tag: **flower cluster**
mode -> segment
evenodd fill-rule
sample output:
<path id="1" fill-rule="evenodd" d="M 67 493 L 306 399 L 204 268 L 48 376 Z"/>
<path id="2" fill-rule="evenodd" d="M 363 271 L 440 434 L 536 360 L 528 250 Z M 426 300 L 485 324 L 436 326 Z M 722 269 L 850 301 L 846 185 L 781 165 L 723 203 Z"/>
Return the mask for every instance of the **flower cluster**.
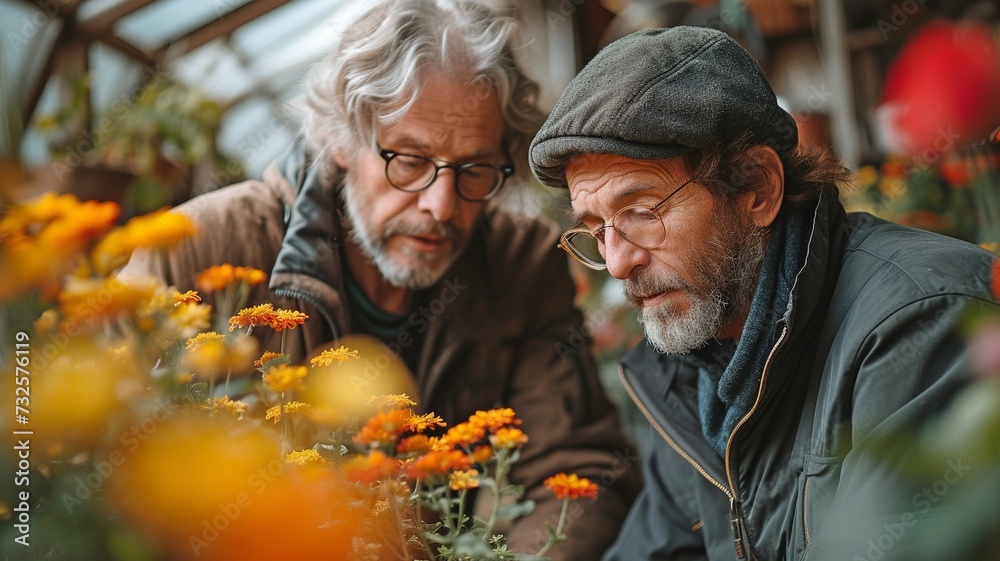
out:
<path id="1" fill-rule="evenodd" d="M 83 528 L 95 551 L 77 551 L 83 542 L 32 535 L 33 545 L 58 557 L 117 558 L 108 544 L 129 548 L 141 559 L 378 558 L 449 560 L 471 558 L 488 548 L 496 559 L 516 559 L 494 530 L 500 520 L 529 513 L 533 503 L 520 501 L 522 488 L 504 483 L 528 438 L 512 408 L 479 411 L 450 428 L 438 414 L 420 411 L 407 393 L 359 392 L 351 368 L 368 352 L 343 343 L 318 351 L 306 365 L 294 364 L 285 347 L 286 335 L 309 320 L 300 310 L 276 308 L 253 291 L 268 278 L 259 268 L 223 264 L 201 271 L 191 281 L 196 290 L 179 291 L 157 279 L 124 277 L 118 273 L 134 251 L 162 251 L 180 244 L 195 231 L 187 216 L 164 209 L 117 226 L 118 207 L 105 203 L 81 202 L 72 197 L 48 195 L 0 216 L 0 313 L 6 331 L 38 352 L 0 352 L 7 362 L 0 367 L 29 371 L 32 376 L 3 376 L 4 384 L 30 385 L 30 422 L 16 428 L 33 430 L 32 476 L 46 481 L 31 490 L 31 508 L 46 527 Z M 596 487 L 584 479 L 558 474 L 547 485 L 566 502 L 596 495 Z M 497 499 L 485 520 L 468 512 L 469 491 L 488 487 Z M 12 402 L 28 411 L 27 397 L 0 404 L 0 428 L 11 435 Z M 268 328 L 281 335 L 277 349 L 260 349 L 252 330 Z M 539 556 L 562 537 L 564 513 Z M 0 558 L 20 554 L 7 548 L 10 540 L 0 547 Z M 0 512 L 12 511 L 0 498 Z"/>

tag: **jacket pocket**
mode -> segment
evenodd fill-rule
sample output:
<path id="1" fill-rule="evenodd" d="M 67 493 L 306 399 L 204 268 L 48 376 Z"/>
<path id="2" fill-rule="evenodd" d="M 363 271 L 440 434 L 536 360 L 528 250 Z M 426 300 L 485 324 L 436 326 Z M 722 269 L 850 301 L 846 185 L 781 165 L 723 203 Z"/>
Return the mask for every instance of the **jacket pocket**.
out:
<path id="1" fill-rule="evenodd" d="M 818 534 L 822 533 L 829 510 L 836 495 L 840 471 L 840 458 L 808 458 L 798 480 L 798 493 L 799 499 L 795 516 L 795 537 L 797 544 L 798 560 L 805 559 Z"/>

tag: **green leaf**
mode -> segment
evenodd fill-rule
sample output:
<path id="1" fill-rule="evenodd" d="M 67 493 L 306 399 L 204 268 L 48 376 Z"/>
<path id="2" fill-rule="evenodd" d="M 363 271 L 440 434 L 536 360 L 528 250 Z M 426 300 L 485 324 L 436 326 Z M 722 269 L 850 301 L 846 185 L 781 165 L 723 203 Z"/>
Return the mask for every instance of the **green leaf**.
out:
<path id="1" fill-rule="evenodd" d="M 531 500 L 527 500 L 525 501 L 509 505 L 505 505 L 500 508 L 497 515 L 499 519 L 514 519 L 529 514 L 535 510 L 535 502 Z"/>

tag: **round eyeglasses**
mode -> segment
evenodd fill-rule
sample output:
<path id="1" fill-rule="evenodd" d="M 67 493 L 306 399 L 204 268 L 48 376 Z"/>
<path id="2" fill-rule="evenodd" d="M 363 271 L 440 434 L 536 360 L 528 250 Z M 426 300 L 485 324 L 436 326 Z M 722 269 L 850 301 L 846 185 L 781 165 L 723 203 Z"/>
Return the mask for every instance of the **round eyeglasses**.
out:
<path id="1" fill-rule="evenodd" d="M 509 164 L 489 164 L 481 163 L 455 164 L 422 156 L 397 152 L 383 149 L 379 146 L 379 154 L 386 162 L 385 174 L 388 181 L 394 188 L 407 192 L 418 192 L 428 188 L 436 179 L 441 169 L 452 169 L 455 176 L 454 186 L 459 197 L 470 202 L 479 202 L 488 200 L 498 193 L 506 180 L 514 173 L 514 167 Z"/>
<path id="2" fill-rule="evenodd" d="M 652 249 L 662 244 L 666 237 L 666 230 L 659 208 L 678 192 L 694 180 L 692 178 L 680 185 L 663 199 L 653 206 L 633 205 L 621 208 L 613 216 L 610 222 L 610 228 L 628 242 L 643 249 Z M 605 257 L 605 241 L 609 225 L 605 224 L 593 231 L 582 225 L 570 229 L 563 233 L 558 246 L 589 268 L 596 270 L 603 270 L 607 268 Z"/>

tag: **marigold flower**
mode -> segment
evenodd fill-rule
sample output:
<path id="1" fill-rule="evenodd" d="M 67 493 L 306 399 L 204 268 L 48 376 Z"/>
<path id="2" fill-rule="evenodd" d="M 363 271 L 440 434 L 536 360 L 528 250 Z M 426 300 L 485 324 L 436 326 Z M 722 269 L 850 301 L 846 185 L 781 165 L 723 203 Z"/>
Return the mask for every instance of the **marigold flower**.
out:
<path id="1" fill-rule="evenodd" d="M 396 477 L 400 466 L 399 460 L 389 457 L 380 451 L 375 450 L 364 456 L 357 456 L 344 463 L 344 473 L 350 480 L 369 485 L 379 481 Z"/>
<path id="2" fill-rule="evenodd" d="M 330 462 L 324 458 L 314 449 L 307 449 L 288 453 L 285 458 L 286 462 L 302 466 L 313 464 L 314 465 L 328 465 Z"/>
<path id="3" fill-rule="evenodd" d="M 563 499 L 576 500 L 582 497 L 591 498 L 596 498 L 599 488 L 596 484 L 586 478 L 581 478 L 574 474 L 559 473 L 544 480 L 544 486 L 553 491 L 558 499 Z"/>
<path id="4" fill-rule="evenodd" d="M 393 444 L 402 434 L 408 430 L 411 414 L 409 409 L 396 409 L 384 412 L 380 412 L 370 418 L 358 433 L 354 435 L 353 440 L 359 444 L 375 446 L 382 444 Z"/>
<path id="5" fill-rule="evenodd" d="M 471 461 L 475 464 L 484 464 L 490 460 L 493 456 L 493 449 L 489 446 L 483 445 L 475 448 L 469 456 Z"/>
<path id="6" fill-rule="evenodd" d="M 270 351 L 265 351 L 258 360 L 254 360 L 254 368 L 261 369 L 268 362 L 283 355 L 276 352 Z"/>
<path id="7" fill-rule="evenodd" d="M 156 293 L 161 284 L 157 279 L 150 278 L 136 279 L 122 279 L 113 277 L 101 279 L 70 279 L 58 297 L 61 312 L 66 321 L 81 324 L 93 324 L 107 318 L 112 318 L 120 314 L 133 314 L 146 304 Z"/>
<path id="8" fill-rule="evenodd" d="M 437 427 L 444 427 L 446 424 L 441 417 L 436 415 L 433 412 L 421 415 L 412 415 L 407 421 L 408 425 L 407 430 L 411 432 L 420 432 Z"/>
<path id="9" fill-rule="evenodd" d="M 262 283 L 267 279 L 267 275 L 264 271 L 251 267 L 237 267 L 234 272 L 236 278 L 244 282 L 249 286 L 255 286 Z"/>
<path id="10" fill-rule="evenodd" d="M 308 373 L 308 369 L 303 366 L 291 366 L 286 364 L 270 367 L 268 372 L 264 374 L 263 379 L 264 384 L 270 389 L 275 392 L 281 393 L 285 391 L 299 387 Z"/>
<path id="11" fill-rule="evenodd" d="M 521 424 L 520 420 L 516 418 L 515 412 L 510 408 L 501 408 L 485 411 L 479 410 L 469 418 L 469 423 L 475 425 L 485 428 L 492 432 L 495 432 L 504 426 Z"/>
<path id="12" fill-rule="evenodd" d="M 175 290 L 172 295 L 172 300 L 175 306 L 186 303 L 198 303 L 203 301 L 197 291 L 191 290 L 181 293 Z"/>
<path id="13" fill-rule="evenodd" d="M 993 263 L 992 271 L 991 286 L 993 295 L 996 299 L 1000 300 L 1000 259 L 996 259 Z"/>
<path id="14" fill-rule="evenodd" d="M 235 416 L 237 419 L 241 419 L 248 410 L 248 404 L 241 401 L 233 401 L 227 396 L 206 400 L 206 408 L 213 414 L 221 412 L 228 412 Z"/>
<path id="15" fill-rule="evenodd" d="M 224 375 L 235 374 L 241 374 L 247 372 L 257 350 L 257 341 L 250 336 L 240 336 L 230 339 L 208 335 L 204 337 L 199 341 L 197 335 L 194 342 L 189 341 L 190 347 L 185 353 L 182 360 L 183 366 L 203 378 L 213 379 Z"/>
<path id="16" fill-rule="evenodd" d="M 408 408 L 416 405 L 416 402 L 412 401 L 407 394 L 403 393 L 404 394 L 382 394 L 373 396 L 369 399 L 368 403 L 379 408 Z"/>
<path id="17" fill-rule="evenodd" d="M 295 401 L 287 403 L 284 406 L 278 405 L 269 408 L 266 412 L 265 420 L 271 420 L 275 423 L 278 423 L 281 419 L 283 413 L 288 414 L 303 412 L 307 412 L 311 410 L 312 406 L 306 403 Z"/>
<path id="18" fill-rule="evenodd" d="M 195 279 L 195 285 L 201 292 L 210 293 L 223 290 L 235 281 L 234 267 L 229 264 L 221 264 L 223 265 L 213 266 L 196 274 Z"/>
<path id="19" fill-rule="evenodd" d="M 311 359 L 310 363 L 312 367 L 329 366 L 336 360 L 339 365 L 350 358 L 359 358 L 359 352 L 356 350 L 351 350 L 342 345 L 336 349 L 327 349 L 323 351 L 317 356 Z"/>
<path id="20" fill-rule="evenodd" d="M 494 448 L 499 449 L 514 449 L 527 443 L 528 437 L 520 429 L 509 427 L 505 427 L 498 430 L 494 435 L 490 437 L 490 441 Z"/>
<path id="21" fill-rule="evenodd" d="M 293 329 L 299 325 L 304 324 L 305 320 L 308 319 L 308 315 L 294 310 L 278 309 L 274 318 L 269 323 L 270 327 L 278 331 L 282 331 L 286 329 Z"/>
<path id="22" fill-rule="evenodd" d="M 431 451 L 438 442 L 437 437 L 429 437 L 422 434 L 418 434 L 402 439 L 396 447 L 397 453 L 402 454 L 422 454 Z"/>
<path id="23" fill-rule="evenodd" d="M 174 328 L 184 337 L 210 327 L 211 306 L 194 303 L 181 303 L 174 309 L 169 318 Z"/>
<path id="24" fill-rule="evenodd" d="M 442 444 L 450 447 L 455 446 L 466 448 L 478 442 L 484 438 L 485 434 L 485 427 L 469 422 L 465 422 L 454 426 L 449 429 L 441 439 Z"/>
<path id="25" fill-rule="evenodd" d="M 134 250 L 141 248 L 158 249 L 166 249 L 174 246 L 184 239 L 191 236 L 195 233 L 194 225 L 188 216 L 166 208 L 145 215 L 132 218 L 124 226 L 114 229 L 105 236 L 93 251 L 92 259 L 99 272 L 106 274 L 125 263 Z"/>
<path id="26" fill-rule="evenodd" d="M 382 514 L 388 511 L 389 507 L 389 502 L 384 499 L 379 499 L 374 503 L 372 510 L 372 515 L 377 516 Z"/>
<path id="27" fill-rule="evenodd" d="M 472 464 L 471 459 L 461 451 L 453 450 L 434 450 L 407 463 L 404 469 L 407 476 L 412 479 L 427 479 L 435 475 L 447 473 L 453 471 L 470 469 Z"/>
<path id="28" fill-rule="evenodd" d="M 274 309 L 271 303 L 265 303 L 242 309 L 229 319 L 229 332 L 237 328 L 246 328 L 261 325 L 270 325 L 277 317 L 277 313 Z"/>
<path id="29" fill-rule="evenodd" d="M 210 342 L 222 342 L 224 339 L 224 335 L 213 331 L 200 333 L 186 341 L 185 349 L 190 350 L 195 350 Z"/>
<path id="30" fill-rule="evenodd" d="M 449 487 L 453 490 L 458 491 L 478 488 L 480 483 L 478 478 L 479 472 L 475 469 L 469 469 L 471 470 L 456 471 L 451 473 L 449 477 Z"/>

